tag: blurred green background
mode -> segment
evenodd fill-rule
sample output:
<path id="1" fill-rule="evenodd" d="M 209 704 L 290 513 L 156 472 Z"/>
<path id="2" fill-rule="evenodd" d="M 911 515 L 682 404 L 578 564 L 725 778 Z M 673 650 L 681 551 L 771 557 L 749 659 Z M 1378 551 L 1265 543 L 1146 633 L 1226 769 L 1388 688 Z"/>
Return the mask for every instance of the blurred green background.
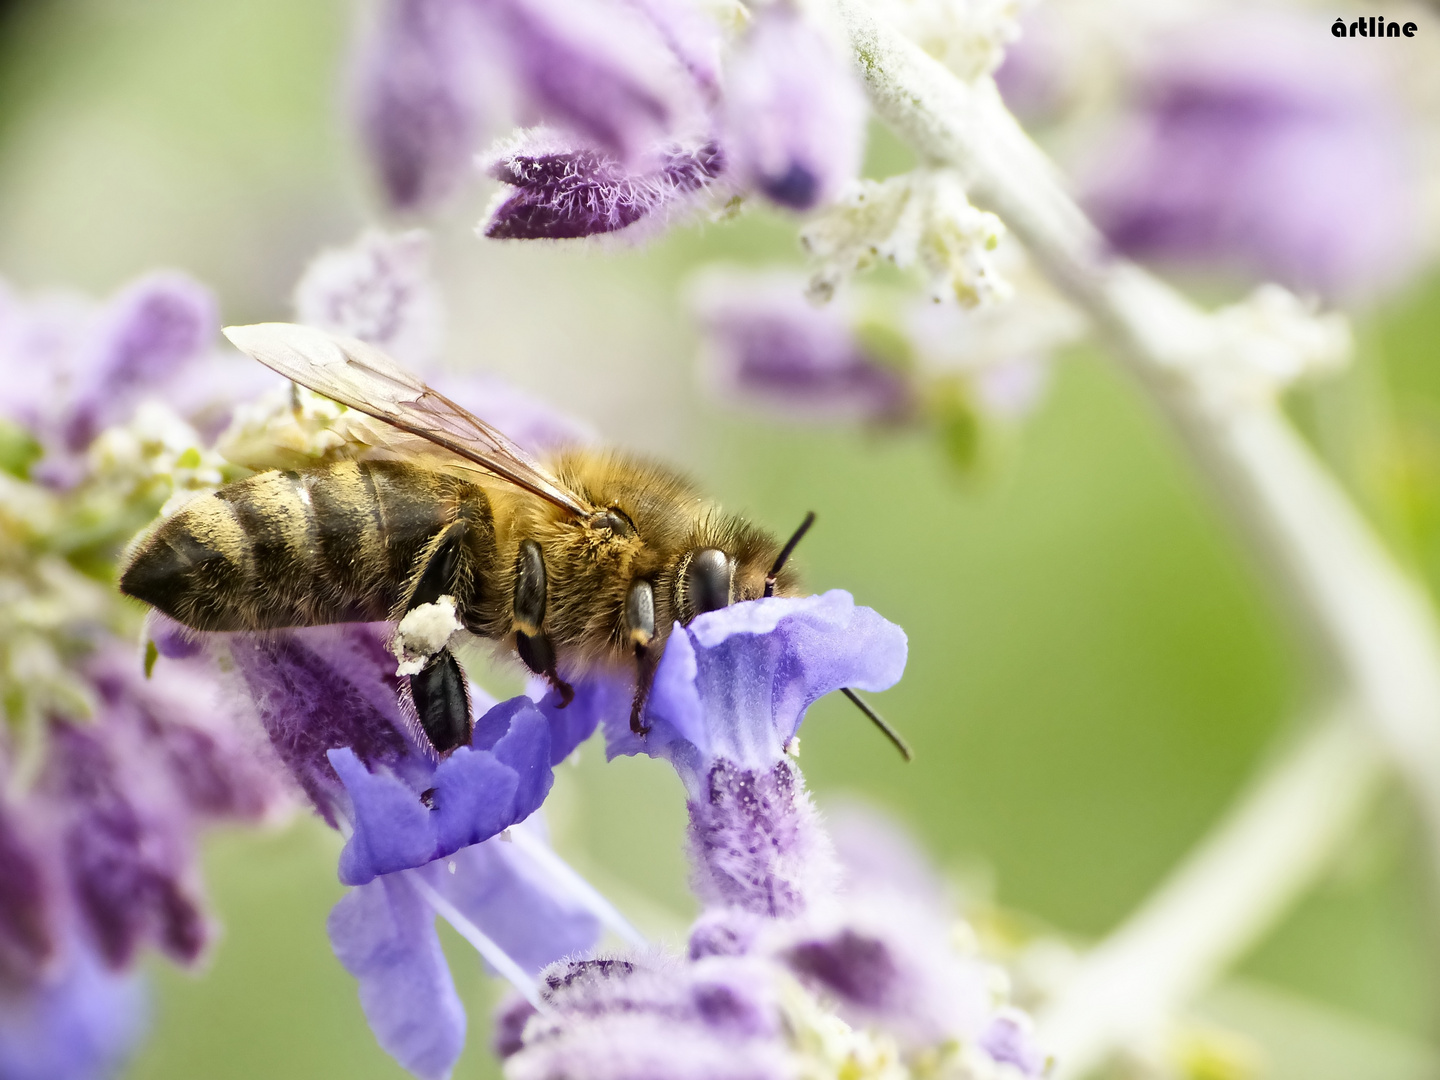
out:
<path id="1" fill-rule="evenodd" d="M 592 423 L 608 440 L 662 456 L 694 472 L 727 503 L 781 532 L 813 508 L 820 518 L 800 557 L 813 588 L 844 587 L 907 629 L 912 659 L 904 682 L 878 702 L 919 752 L 907 767 L 843 701 L 820 702 L 805 727 L 802 763 L 820 802 L 856 795 L 899 815 L 975 901 L 993 900 L 1083 941 L 1114 927 L 1209 826 L 1310 704 L 1313 678 L 1299 644 L 1165 431 L 1103 357 L 1082 348 L 1062 357 L 1043 405 L 984 478 L 962 482 L 930 440 L 744 417 L 706 399 L 694 369 L 695 343 L 678 296 L 686 273 L 704 261 L 797 260 L 792 224 L 763 216 L 680 231 L 649 248 L 509 246 L 479 241 L 472 232 L 489 192 L 477 191 L 436 227 L 437 268 L 450 302 L 449 362 L 497 372 Z M 344 62 L 353 11 L 340 0 L 19 0 L 0 7 L 0 274 L 24 290 L 63 285 L 103 294 L 152 265 L 182 267 L 218 290 L 227 322 L 287 317 L 290 287 L 317 247 L 345 243 L 375 212 L 344 118 Z M 1255 1038 L 1274 1077 L 1440 1077 L 1440 942 L 1435 891 L 1407 805 L 1393 794 L 1368 819 L 1348 856 L 1200 1011 Z M 308 819 L 276 833 L 215 835 L 205 862 L 224 938 L 199 976 L 155 964 L 154 1035 L 131 1069 L 134 1079 L 402 1076 L 368 1036 L 351 981 L 329 954 L 323 917 L 342 891 L 333 874 L 339 840 Z M 1440 581 L 1440 282 L 1429 282 L 1360 319 L 1361 357 L 1354 371 L 1294 402 L 1296 416 L 1415 572 Z M 607 765 L 595 744 L 559 780 L 549 813 L 558 848 L 652 934 L 677 940 L 688 915 L 680 786 L 664 764 L 630 759 Z M 485 1004 L 495 990 L 459 946 L 455 966 L 471 1009 L 471 1041 L 457 1076 L 491 1075 Z M 884 171 L 896 148 L 877 134 L 871 166 Z"/>

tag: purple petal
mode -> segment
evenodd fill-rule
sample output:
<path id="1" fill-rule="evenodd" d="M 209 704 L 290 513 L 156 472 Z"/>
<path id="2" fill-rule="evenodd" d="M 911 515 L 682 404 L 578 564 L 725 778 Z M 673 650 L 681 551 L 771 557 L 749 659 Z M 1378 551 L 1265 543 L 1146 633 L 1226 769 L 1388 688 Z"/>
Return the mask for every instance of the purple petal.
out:
<path id="1" fill-rule="evenodd" d="M 1033 1025 L 1025 1015 L 1013 1010 L 1008 1010 L 995 1017 L 981 1038 L 980 1045 L 995 1061 L 1013 1065 L 1026 1077 L 1039 1077 L 1045 1073 L 1048 1057 L 1035 1042 Z"/>
<path id="2" fill-rule="evenodd" d="M 384 646 L 384 629 L 362 623 L 260 634 L 227 635 L 230 654 L 251 695 L 265 729 L 279 757 L 328 822 L 335 825 L 337 800 L 344 799 L 340 783 L 326 755 L 330 749 L 348 747 L 366 767 L 382 765 L 401 770 L 407 763 L 421 763 L 418 748 L 402 733 L 410 729 L 398 703 L 401 690 L 394 657 Z"/>
<path id="3" fill-rule="evenodd" d="M 804 280 L 787 276 L 748 277 L 712 276 L 697 288 L 694 307 L 707 342 L 707 366 L 721 387 L 738 396 L 770 405 L 792 415 L 898 421 L 913 412 L 916 404 L 913 389 L 901 369 L 874 354 L 859 340 L 836 304 L 817 307 L 803 299 Z"/>
<path id="4" fill-rule="evenodd" d="M 357 62 L 356 93 L 362 138 L 389 205 L 396 209 L 424 209 L 446 198 L 467 174 L 475 147 L 484 99 L 482 46 L 473 17 L 464 0 L 389 0 L 381 11 L 376 29 L 361 51 Z"/>
<path id="5" fill-rule="evenodd" d="M 0 980 L 12 983 L 34 979 L 55 949 L 53 918 L 56 902 L 53 883 L 49 882 L 39 854 L 25 836 L 15 806 L 0 804 Z"/>
<path id="6" fill-rule="evenodd" d="M 683 92 L 683 85 L 663 76 L 672 59 L 654 25 L 624 5 L 586 0 L 502 0 L 489 5 L 489 13 L 505 46 L 522 98 L 533 114 L 548 123 L 560 125 L 616 158 L 631 160 L 663 137 L 672 116 L 672 101 Z"/>
<path id="7" fill-rule="evenodd" d="M 1342 298 L 1368 297 L 1402 279 L 1416 264 L 1418 177 L 1402 110 L 1360 51 L 1336 52 L 1304 18 L 1271 13 L 1188 26 L 1185 36 L 1159 49 L 1141 84 L 1136 107 L 1097 146 L 1085 179 L 1086 203 L 1112 242 L 1129 255 L 1275 278 L 1288 285 Z"/>
<path id="8" fill-rule="evenodd" d="M 371 229 L 347 247 L 324 251 L 310 262 L 295 291 L 297 321 L 373 344 L 406 365 L 423 368 L 433 363 L 439 350 L 442 330 L 441 299 L 430 273 L 430 244 L 428 234 L 418 230 L 392 235 Z"/>
<path id="9" fill-rule="evenodd" d="M 461 747 L 449 756 L 435 772 L 434 825 L 438 853 L 448 854 L 493 837 L 515 822 L 514 810 L 519 779 L 515 771 L 499 761 L 493 753 Z"/>
<path id="10" fill-rule="evenodd" d="M 348 893 L 331 912 L 327 926 L 334 951 L 345 968 L 359 980 L 361 1004 L 378 1041 L 402 1066 L 426 1080 L 447 1078 L 464 1045 L 466 1018 L 434 929 L 434 914 L 403 873 L 377 879 Z"/>
<path id="11" fill-rule="evenodd" d="M 581 901 L 567 894 L 520 847 L 497 837 L 455 853 L 430 875 L 436 888 L 523 968 L 534 974 L 561 958 L 590 951 L 599 939 L 601 930 L 598 920 Z"/>
<path id="12" fill-rule="evenodd" d="M 516 190 L 502 195 L 488 215 L 482 231 L 491 239 L 568 239 L 619 231 L 648 218 L 662 218 L 690 202 L 695 194 L 710 185 L 724 168 L 720 152 L 713 143 L 663 149 L 635 172 L 600 151 L 561 141 L 549 132 L 531 132 L 498 153 L 490 168 L 492 174 Z"/>
<path id="13" fill-rule="evenodd" d="M 633 685 L 619 679 L 597 676 L 573 683 L 574 697 L 569 706 L 561 707 L 559 693 L 547 689 L 538 705 L 550 728 L 551 766 L 558 766 L 592 735 L 602 721 L 622 719 L 627 723 L 634 692 Z"/>
<path id="14" fill-rule="evenodd" d="M 154 273 L 131 284 L 114 296 L 101 312 L 77 365 L 81 395 L 75 400 L 65 434 L 68 447 L 75 452 L 86 447 L 100 430 L 125 418 L 142 394 L 162 392 L 184 364 L 200 357 L 214 341 L 219 328 L 218 308 L 211 292 L 187 276 L 171 273 Z"/>
<path id="15" fill-rule="evenodd" d="M 857 607 L 847 592 L 836 590 L 803 599 L 772 598 L 735 604 L 701 616 L 672 633 L 655 678 L 645 717 L 653 726 L 642 747 L 617 724 L 606 730 L 613 752 L 663 754 L 679 767 L 693 793 L 702 790 L 705 764 L 721 757 L 752 769 L 767 769 L 780 759 L 786 742 L 795 734 L 811 702 L 841 687 L 875 691 L 893 686 L 903 672 L 907 648 L 904 632 L 868 608 Z"/>
<path id="16" fill-rule="evenodd" d="M 845 62 L 818 29 L 787 4 L 773 4 L 759 10 L 727 73 L 725 145 L 739 180 L 781 206 L 806 211 L 833 199 L 844 183 L 858 175 L 863 144 L 865 115 L 863 95 Z"/>
<path id="17" fill-rule="evenodd" d="M 56 801 L 68 817 L 63 842 L 63 856 L 77 905 L 106 961 L 116 968 L 128 964 L 141 944 L 152 940 L 178 961 L 194 961 L 205 946 L 210 932 L 194 887 L 189 822 L 180 806 L 162 790 L 153 790 L 143 769 L 132 769 L 102 737 L 104 724 L 84 727 L 57 721 L 51 727 L 51 751 L 42 785 L 45 796 Z"/>
<path id="18" fill-rule="evenodd" d="M 0 995 L 0 1075 L 9 1080 L 101 1080 L 115 1075 L 138 1041 L 146 1022 L 145 992 L 138 976 L 113 973 L 77 941 L 70 944 L 62 964 L 20 992 L 10 990 Z"/>
<path id="19" fill-rule="evenodd" d="M 411 788 L 388 773 L 370 773 L 348 747 L 329 751 L 328 759 L 345 786 L 353 808 L 353 833 L 342 851 L 339 866 L 339 877 L 344 884 L 361 885 L 378 876 L 421 865 L 435 858 L 436 836 L 430 812 Z"/>

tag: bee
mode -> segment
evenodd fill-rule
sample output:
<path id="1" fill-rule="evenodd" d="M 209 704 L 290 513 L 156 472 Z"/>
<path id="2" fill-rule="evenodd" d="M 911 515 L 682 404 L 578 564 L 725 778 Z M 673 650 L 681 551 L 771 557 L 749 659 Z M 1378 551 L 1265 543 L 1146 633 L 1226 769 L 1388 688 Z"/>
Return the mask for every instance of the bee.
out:
<path id="1" fill-rule="evenodd" d="M 796 594 L 797 584 L 786 562 L 813 519 L 811 514 L 785 545 L 739 516 L 725 513 L 673 471 L 617 452 L 575 448 L 543 464 L 490 425 L 402 369 L 372 345 L 289 323 L 226 328 L 225 334 L 238 348 L 290 380 L 383 423 L 374 433 L 382 456 L 342 460 L 298 470 L 260 472 L 188 502 L 137 542 L 121 575 L 119 589 L 198 631 L 257 631 L 355 621 L 398 621 L 411 611 L 449 596 L 465 631 L 505 645 L 558 692 L 562 708 L 574 697 L 568 678 L 594 670 L 633 671 L 636 683 L 629 724 L 642 735 L 645 700 L 671 626 L 742 600 Z M 434 749 L 441 754 L 470 741 L 472 724 L 464 674 L 449 648 L 441 648 L 408 683 L 416 714 Z M 857 697 L 846 693 L 894 739 L 898 739 Z"/>

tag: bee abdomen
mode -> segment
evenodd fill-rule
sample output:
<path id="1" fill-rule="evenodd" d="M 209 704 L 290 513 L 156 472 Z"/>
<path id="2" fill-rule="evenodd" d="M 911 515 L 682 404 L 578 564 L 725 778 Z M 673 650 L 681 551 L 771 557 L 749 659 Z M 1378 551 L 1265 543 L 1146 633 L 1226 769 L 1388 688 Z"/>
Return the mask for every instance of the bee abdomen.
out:
<path id="1" fill-rule="evenodd" d="M 484 494 L 448 477 L 396 462 L 344 463 L 298 472 L 264 472 L 192 501 L 160 525 L 141 545 L 121 578 L 121 589 L 192 627 L 203 630 L 253 630 L 389 618 L 425 544 L 455 516 L 460 487 L 471 500 Z"/>

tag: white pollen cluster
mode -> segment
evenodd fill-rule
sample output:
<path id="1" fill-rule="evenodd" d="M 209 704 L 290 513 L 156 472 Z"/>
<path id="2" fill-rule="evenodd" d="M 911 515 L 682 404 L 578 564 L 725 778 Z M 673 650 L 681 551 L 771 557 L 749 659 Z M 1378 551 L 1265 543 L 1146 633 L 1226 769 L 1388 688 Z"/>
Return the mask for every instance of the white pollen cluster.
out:
<path id="1" fill-rule="evenodd" d="M 444 594 L 433 603 L 421 605 L 408 612 L 400 622 L 390 645 L 391 650 L 400 662 L 396 674 L 404 676 L 418 674 L 434 655 L 444 648 L 455 634 L 464 628 L 457 617 L 455 599 Z"/>

